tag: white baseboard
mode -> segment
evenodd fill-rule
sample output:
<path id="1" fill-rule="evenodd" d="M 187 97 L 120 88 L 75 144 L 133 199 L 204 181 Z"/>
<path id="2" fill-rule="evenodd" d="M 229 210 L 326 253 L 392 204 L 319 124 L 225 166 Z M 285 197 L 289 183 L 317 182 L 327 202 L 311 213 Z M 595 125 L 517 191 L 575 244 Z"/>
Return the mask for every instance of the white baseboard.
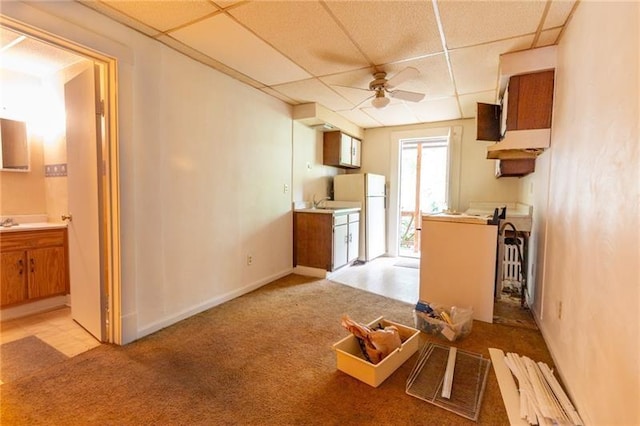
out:
<path id="1" fill-rule="evenodd" d="M 139 329 L 136 334 L 136 340 L 153 333 L 199 313 L 248 293 L 261 287 L 269 283 L 292 273 L 292 269 L 289 268 L 285 270 L 260 280 L 238 289 L 213 298 L 183 311 L 161 320 L 145 326 Z M 134 340 L 130 340 L 126 343 L 129 343 Z"/>

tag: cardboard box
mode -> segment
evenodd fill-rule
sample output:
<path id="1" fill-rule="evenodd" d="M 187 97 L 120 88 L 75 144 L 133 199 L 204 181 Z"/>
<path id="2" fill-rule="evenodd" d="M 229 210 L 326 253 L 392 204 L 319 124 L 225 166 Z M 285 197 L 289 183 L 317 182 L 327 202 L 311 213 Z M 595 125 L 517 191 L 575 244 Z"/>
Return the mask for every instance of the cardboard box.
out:
<path id="1" fill-rule="evenodd" d="M 382 316 L 367 325 L 374 327 L 379 323 L 384 327 L 392 325 L 397 327 L 402 341 L 401 347 L 395 350 L 381 361 L 377 364 L 373 364 L 365 359 L 357 340 L 356 337 L 351 334 L 333 345 L 333 347 L 336 353 L 337 369 L 346 373 L 376 388 L 419 349 L 419 330 L 400 324 L 386 320 Z"/>

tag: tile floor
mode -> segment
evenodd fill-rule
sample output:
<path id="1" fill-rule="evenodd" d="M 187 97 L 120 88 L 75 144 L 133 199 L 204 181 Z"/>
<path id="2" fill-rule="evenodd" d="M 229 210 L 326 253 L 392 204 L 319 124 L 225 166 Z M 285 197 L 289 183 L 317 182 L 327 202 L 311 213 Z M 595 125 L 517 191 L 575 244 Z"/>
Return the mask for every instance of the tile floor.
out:
<path id="1" fill-rule="evenodd" d="M 0 344 L 6 343 L 33 335 L 45 342 L 67 356 L 72 357 L 100 345 L 98 341 L 71 318 L 71 312 L 69 307 L 63 307 L 58 309 L 22 318 L 4 321 L 0 323 Z"/>
<path id="2" fill-rule="evenodd" d="M 332 274 L 328 279 L 337 282 L 397 300 L 403 301 L 414 305 L 419 299 L 419 259 L 406 257 L 381 257 L 365 264 L 346 267 Z M 529 309 L 521 309 L 519 300 L 504 296 L 494 304 L 494 322 L 507 325 L 537 329 L 537 326 Z"/>
<path id="3" fill-rule="evenodd" d="M 338 270 L 327 279 L 337 282 L 411 304 L 415 304 L 419 298 L 419 259 L 400 257 L 380 257 L 364 264 L 351 266 Z"/>

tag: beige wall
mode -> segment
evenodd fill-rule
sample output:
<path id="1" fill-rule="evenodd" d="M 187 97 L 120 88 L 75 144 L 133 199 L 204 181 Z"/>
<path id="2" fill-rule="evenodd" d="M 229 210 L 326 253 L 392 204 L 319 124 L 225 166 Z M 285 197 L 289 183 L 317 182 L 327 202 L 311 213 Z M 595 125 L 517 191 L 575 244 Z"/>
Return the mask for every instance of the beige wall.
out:
<path id="1" fill-rule="evenodd" d="M 331 195 L 332 179 L 336 174 L 344 172 L 335 167 L 323 165 L 323 133 L 298 122 L 293 121 L 293 158 L 292 167 L 293 189 L 292 199 L 294 203 L 303 202 L 311 202 L 314 196 L 314 194 L 317 200 Z"/>
<path id="2" fill-rule="evenodd" d="M 638 63 L 638 3 L 581 2 L 559 44 L 553 124 L 551 148 L 537 159 L 536 174 L 522 181 L 521 196 L 534 201 L 536 247 L 538 253 L 533 265 L 536 298 L 534 312 L 563 379 L 586 424 L 640 425 L 640 340 L 639 217 Z"/>

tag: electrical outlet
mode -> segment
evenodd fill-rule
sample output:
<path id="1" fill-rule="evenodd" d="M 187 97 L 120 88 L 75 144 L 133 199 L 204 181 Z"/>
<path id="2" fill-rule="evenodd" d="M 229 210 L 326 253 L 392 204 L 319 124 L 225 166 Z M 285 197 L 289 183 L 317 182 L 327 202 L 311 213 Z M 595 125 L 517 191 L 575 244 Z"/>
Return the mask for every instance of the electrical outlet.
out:
<path id="1" fill-rule="evenodd" d="M 253 264 L 253 256 L 251 255 L 247 255 L 247 259 L 246 261 L 249 266 Z"/>
<path id="2" fill-rule="evenodd" d="M 557 315 L 558 313 L 558 318 L 559 320 L 562 319 L 562 301 L 559 301 L 558 304 L 558 310 Z"/>
<path id="3" fill-rule="evenodd" d="M 283 189 L 283 193 L 286 194 L 289 192 L 289 186 L 288 184 L 284 184 Z"/>

